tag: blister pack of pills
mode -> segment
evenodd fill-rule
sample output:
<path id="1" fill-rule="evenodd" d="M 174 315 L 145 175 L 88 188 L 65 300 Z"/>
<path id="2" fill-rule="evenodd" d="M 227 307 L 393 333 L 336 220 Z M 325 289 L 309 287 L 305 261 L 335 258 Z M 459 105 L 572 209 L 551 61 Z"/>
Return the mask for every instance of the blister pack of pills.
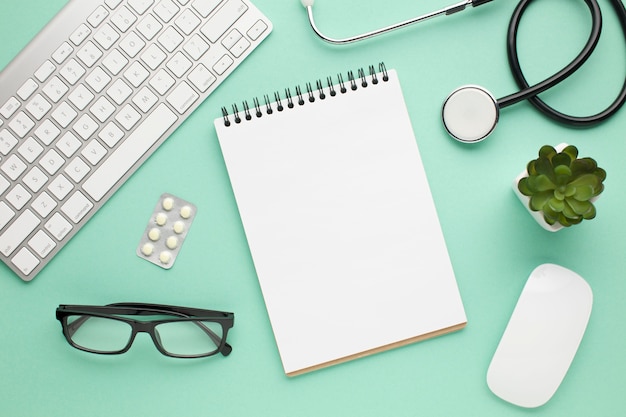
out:
<path id="1" fill-rule="evenodd" d="M 168 269 L 172 267 L 185 239 L 197 212 L 195 205 L 165 192 L 160 198 L 148 223 L 137 249 L 137 255 L 163 268 Z"/>

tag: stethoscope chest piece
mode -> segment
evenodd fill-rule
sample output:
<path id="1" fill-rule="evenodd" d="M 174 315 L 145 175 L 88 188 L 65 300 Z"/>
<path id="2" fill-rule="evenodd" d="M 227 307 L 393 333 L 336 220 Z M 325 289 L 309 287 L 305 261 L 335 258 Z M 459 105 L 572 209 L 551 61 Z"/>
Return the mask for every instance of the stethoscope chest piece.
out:
<path id="1" fill-rule="evenodd" d="M 443 121 L 445 128 L 452 137 L 461 142 L 468 143 L 473 143 L 481 141 L 491 134 L 495 128 L 499 118 L 499 107 L 496 100 L 491 93 L 479 86 L 471 85 L 458 88 L 448 96 L 443 105 L 442 114 Z"/>

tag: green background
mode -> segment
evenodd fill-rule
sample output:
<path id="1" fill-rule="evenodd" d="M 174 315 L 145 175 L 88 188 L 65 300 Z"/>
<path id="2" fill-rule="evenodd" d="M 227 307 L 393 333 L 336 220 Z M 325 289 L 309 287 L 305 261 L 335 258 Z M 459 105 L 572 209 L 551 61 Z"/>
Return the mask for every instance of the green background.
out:
<path id="1" fill-rule="evenodd" d="M 524 102 L 504 110 L 496 133 L 485 142 L 471 146 L 454 143 L 440 125 L 440 105 L 450 91 L 466 83 L 485 85 L 499 98 L 517 90 L 506 63 L 505 34 L 516 1 L 501 0 L 445 18 L 440 18 L 364 43 L 340 47 L 325 44 L 313 35 L 299 0 L 254 0 L 275 26 L 272 34 L 168 140 L 116 194 L 32 283 L 24 283 L 0 264 L 0 415 L 5 416 L 360 416 L 626 416 L 626 257 L 625 248 L 626 110 L 594 129 L 576 130 L 551 122 Z M 468 326 L 459 332 L 293 378 L 284 375 L 212 122 L 225 105 L 380 62 L 397 69 L 468 317 Z M 486 370 L 529 273 L 544 262 L 554 262 L 578 272 L 594 290 L 594 307 L 585 337 L 564 381 L 551 401 L 537 410 L 518 409 L 491 394 L 485 382 Z M 127 355 L 109 357 L 83 353 L 68 346 L 53 313 L 59 303 L 100 304 L 122 301 L 152 302 L 226 310 L 236 313 L 236 324 L 228 338 L 234 349 L 231 356 L 187 361 L 167 358 L 158 353 L 147 336 L 139 337 Z M 543 144 L 576 144 L 582 156 L 593 156 L 608 173 L 596 220 L 553 234 L 539 227 L 512 193 L 511 182 Z M 522 23 L 519 36 L 521 61 L 531 83 L 565 66 L 584 44 L 591 23 L 583 1 L 545 0 L 533 3 Z M 626 45 L 608 0 L 599 0 L 605 16 L 603 36 L 593 57 L 576 75 L 542 97 L 563 111 L 581 114 L 597 112 L 613 101 L 626 73 Z M 135 256 L 135 250 L 154 205 L 164 191 L 196 203 L 198 214 L 173 270 L 165 271 Z M 317 0 L 315 8 L 320 28 L 335 37 L 369 30 L 449 5 L 446 0 L 393 0 L 378 2 Z M 5 0 L 0 3 L 0 68 L 7 64 L 64 4 L 64 0 Z"/>

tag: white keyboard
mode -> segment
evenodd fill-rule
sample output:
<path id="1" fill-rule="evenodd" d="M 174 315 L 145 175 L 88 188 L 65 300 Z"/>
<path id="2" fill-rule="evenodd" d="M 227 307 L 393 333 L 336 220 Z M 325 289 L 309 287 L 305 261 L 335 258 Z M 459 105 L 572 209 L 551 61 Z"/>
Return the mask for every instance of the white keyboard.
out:
<path id="1" fill-rule="evenodd" d="M 18 56 L 0 74 L 0 259 L 23 280 L 30 281 L 127 179 L 189 115 L 272 31 L 271 22 L 247 0 L 71 0 Z"/>

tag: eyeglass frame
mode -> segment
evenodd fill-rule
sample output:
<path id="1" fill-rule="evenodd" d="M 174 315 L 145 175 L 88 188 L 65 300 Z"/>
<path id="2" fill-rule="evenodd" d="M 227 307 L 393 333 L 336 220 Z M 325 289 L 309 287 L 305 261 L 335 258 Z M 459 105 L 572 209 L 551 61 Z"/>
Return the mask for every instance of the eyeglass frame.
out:
<path id="1" fill-rule="evenodd" d="M 74 348 L 91 353 L 107 355 L 123 354 L 129 350 L 133 343 L 137 333 L 148 333 L 159 352 L 166 356 L 176 358 L 199 358 L 211 356 L 220 353 L 224 356 L 228 356 L 232 351 L 232 346 L 226 343 L 227 333 L 234 325 L 234 313 L 219 311 L 168 305 L 141 303 L 116 303 L 103 306 L 87 305 L 59 305 L 56 310 L 56 317 L 61 323 L 63 333 L 68 343 Z M 93 350 L 79 345 L 72 340 L 72 335 L 88 317 L 96 317 L 116 320 L 130 324 L 132 331 L 125 348 L 109 352 Z M 168 352 L 162 345 L 154 329 L 159 324 L 184 321 L 195 322 L 210 337 L 217 346 L 217 350 L 205 354 L 187 355 L 179 355 Z M 154 320 L 136 320 L 122 316 L 141 316 L 145 315 L 171 315 L 176 317 Z M 223 333 L 221 338 L 207 327 L 203 325 L 200 321 L 208 321 L 220 324 Z M 85 319 L 79 319 L 71 323 L 67 323 L 67 317 L 81 314 Z M 72 326 L 77 327 L 72 330 Z"/>

